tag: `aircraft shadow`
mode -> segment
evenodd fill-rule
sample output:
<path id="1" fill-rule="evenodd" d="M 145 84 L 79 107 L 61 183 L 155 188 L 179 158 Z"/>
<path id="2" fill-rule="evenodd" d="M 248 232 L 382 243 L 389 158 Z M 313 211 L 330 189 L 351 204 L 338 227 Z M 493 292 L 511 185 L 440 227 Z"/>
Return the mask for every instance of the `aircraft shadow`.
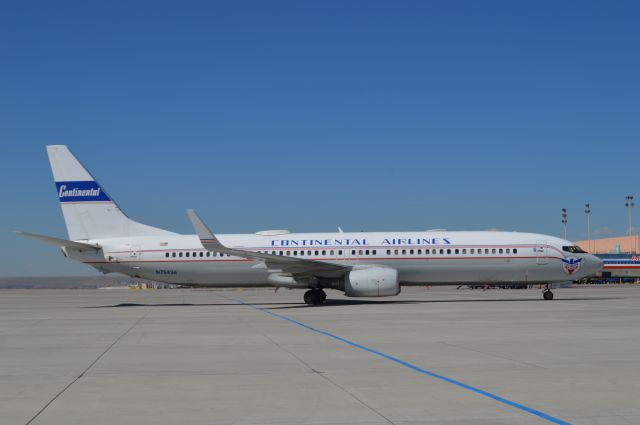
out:
<path id="1" fill-rule="evenodd" d="M 422 299 L 418 300 L 353 300 L 327 299 L 324 304 L 316 307 L 344 306 L 357 305 L 383 305 L 390 304 L 400 305 L 404 304 L 461 303 L 496 302 L 549 302 L 542 299 L 534 298 L 513 298 L 503 299 L 488 298 L 484 299 L 458 299 L 440 300 L 434 299 L 426 300 Z M 139 303 L 123 303 L 111 305 L 93 306 L 80 307 L 89 309 L 108 308 L 160 307 L 193 307 L 216 306 L 237 306 L 242 304 L 231 301 L 233 302 L 225 303 L 163 303 L 159 304 Z M 266 303 L 246 303 L 247 305 L 261 307 L 271 310 L 305 308 L 311 307 L 302 302 L 268 302 Z M 624 297 L 576 297 L 556 299 L 555 301 L 578 301 L 619 300 L 624 299 Z M 281 307 L 271 307 L 269 306 L 280 306 Z"/>
<path id="2" fill-rule="evenodd" d="M 105 308 L 120 308 L 143 307 L 189 307 L 212 306 L 238 306 L 243 304 L 233 302 L 227 303 L 196 303 L 198 304 L 190 303 L 164 303 L 158 304 L 136 303 L 123 303 L 111 305 L 91 306 L 80 307 L 82 308 L 92 309 Z M 278 302 L 280 303 L 251 303 L 250 305 L 256 306 L 281 305 L 290 305 L 293 303 Z"/>
<path id="3" fill-rule="evenodd" d="M 322 305 L 313 307 L 345 306 L 352 305 L 365 305 L 402 304 L 419 304 L 442 303 L 465 303 L 488 302 L 550 302 L 543 299 L 531 298 L 525 298 L 515 299 L 473 299 L 451 300 L 365 300 L 335 300 L 327 299 Z M 582 298 L 568 298 L 556 299 L 556 301 L 577 301 L 600 300 L 616 300 L 625 299 L 622 297 L 584 297 Z M 311 307 L 303 303 L 296 305 L 291 305 L 295 303 L 287 303 L 287 306 L 268 308 L 270 310 L 305 308 Z"/>

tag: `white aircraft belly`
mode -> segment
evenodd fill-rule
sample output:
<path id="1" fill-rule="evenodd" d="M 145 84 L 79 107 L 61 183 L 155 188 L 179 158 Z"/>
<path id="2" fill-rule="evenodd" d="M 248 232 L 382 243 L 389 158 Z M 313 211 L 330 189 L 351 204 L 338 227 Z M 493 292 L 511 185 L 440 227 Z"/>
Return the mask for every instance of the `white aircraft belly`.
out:
<path id="1" fill-rule="evenodd" d="M 265 268 L 255 267 L 256 262 L 215 261 L 201 262 L 195 261 L 193 262 L 172 262 L 154 263 L 144 262 L 127 264 L 127 274 L 135 273 L 142 278 L 176 284 L 193 284 L 211 286 L 246 286 L 267 285 L 268 272 Z"/>

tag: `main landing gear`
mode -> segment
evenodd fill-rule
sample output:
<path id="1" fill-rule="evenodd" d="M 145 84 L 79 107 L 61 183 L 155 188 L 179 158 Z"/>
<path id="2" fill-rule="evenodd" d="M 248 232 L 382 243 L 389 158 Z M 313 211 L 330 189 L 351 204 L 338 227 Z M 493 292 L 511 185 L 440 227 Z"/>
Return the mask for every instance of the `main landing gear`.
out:
<path id="1" fill-rule="evenodd" d="M 321 289 L 312 289 L 305 292 L 304 297 L 304 302 L 309 305 L 319 305 L 323 303 L 326 299 L 326 293 Z"/>
<path id="2" fill-rule="evenodd" d="M 554 296 L 554 295 L 549 284 L 547 284 L 545 289 L 543 292 L 543 299 L 546 300 L 553 300 Z"/>

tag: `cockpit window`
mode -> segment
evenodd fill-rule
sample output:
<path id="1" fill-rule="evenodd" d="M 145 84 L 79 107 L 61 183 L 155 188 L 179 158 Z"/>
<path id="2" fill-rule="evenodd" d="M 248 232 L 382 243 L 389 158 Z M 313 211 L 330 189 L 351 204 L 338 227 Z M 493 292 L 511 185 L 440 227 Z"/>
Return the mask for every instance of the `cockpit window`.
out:
<path id="1" fill-rule="evenodd" d="M 587 253 L 583 249 L 578 246 L 563 246 L 562 249 L 563 251 L 571 253 Z"/>

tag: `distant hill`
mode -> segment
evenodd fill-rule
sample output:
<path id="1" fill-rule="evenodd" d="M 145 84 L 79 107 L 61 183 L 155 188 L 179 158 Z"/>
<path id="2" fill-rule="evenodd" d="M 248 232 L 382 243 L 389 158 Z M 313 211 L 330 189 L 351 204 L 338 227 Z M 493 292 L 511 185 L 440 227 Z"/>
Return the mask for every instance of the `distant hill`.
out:
<path id="1" fill-rule="evenodd" d="M 142 279 L 136 279 L 121 275 L 111 275 L 107 276 L 79 276 L 57 277 L 0 277 L 0 289 L 94 289 L 103 287 L 118 286 L 126 286 L 137 283 L 150 282 Z"/>

